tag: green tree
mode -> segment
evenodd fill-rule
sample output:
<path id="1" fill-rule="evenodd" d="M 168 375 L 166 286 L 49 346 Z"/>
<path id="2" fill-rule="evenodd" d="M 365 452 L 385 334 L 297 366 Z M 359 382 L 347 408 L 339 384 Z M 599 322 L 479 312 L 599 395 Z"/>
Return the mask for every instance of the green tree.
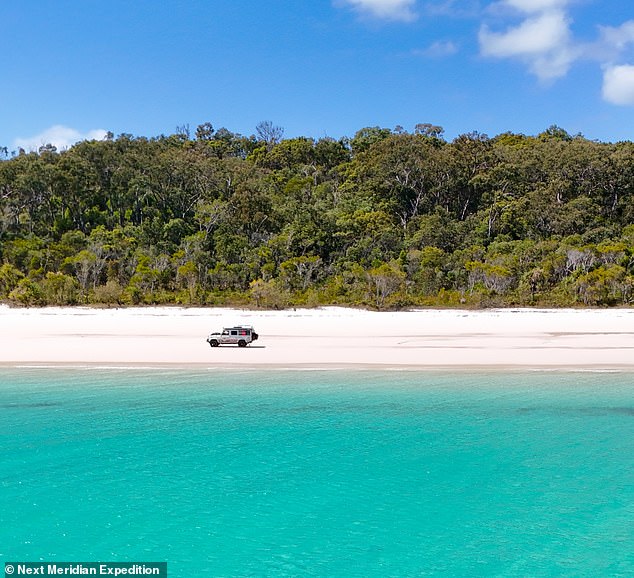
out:
<path id="1" fill-rule="evenodd" d="M 368 271 L 368 276 L 374 289 L 375 303 L 376 307 L 380 309 L 384 307 L 386 303 L 386 299 L 402 288 L 406 276 L 404 272 L 400 270 L 397 264 L 393 262 L 389 264 L 384 263 L 377 267 L 373 268 Z"/>
<path id="2" fill-rule="evenodd" d="M 77 303 L 78 289 L 77 281 L 73 278 L 62 273 L 48 272 L 42 282 L 42 297 L 48 305 L 71 305 Z"/>
<path id="3" fill-rule="evenodd" d="M 578 277 L 575 284 L 575 288 L 579 299 L 586 305 L 612 305 L 624 301 L 624 291 L 627 300 L 629 299 L 632 285 L 631 280 L 626 277 L 626 273 L 624 268 L 618 265 L 603 265 Z"/>
<path id="4" fill-rule="evenodd" d="M 16 267 L 9 263 L 0 264 L 0 299 L 6 298 L 17 286 L 20 281 L 24 278 L 24 274 Z"/>

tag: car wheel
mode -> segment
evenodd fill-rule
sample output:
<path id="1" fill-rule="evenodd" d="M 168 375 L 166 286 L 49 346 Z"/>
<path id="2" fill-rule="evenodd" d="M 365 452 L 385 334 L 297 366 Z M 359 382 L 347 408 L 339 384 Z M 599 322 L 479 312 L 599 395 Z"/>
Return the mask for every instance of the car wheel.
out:
<path id="1" fill-rule="evenodd" d="M 212 339 L 209 343 L 211 347 L 217 347 L 219 344 L 218 340 Z"/>
<path id="2" fill-rule="evenodd" d="M 241 347 L 245 347 L 247 345 L 245 340 L 239 340 L 238 342 L 238 346 Z"/>

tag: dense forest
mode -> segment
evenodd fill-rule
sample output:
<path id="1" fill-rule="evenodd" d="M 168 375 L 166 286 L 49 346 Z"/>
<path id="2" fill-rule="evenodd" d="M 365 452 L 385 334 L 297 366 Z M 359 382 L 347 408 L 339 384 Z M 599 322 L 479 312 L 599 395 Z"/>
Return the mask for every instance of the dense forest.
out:
<path id="1" fill-rule="evenodd" d="M 0 300 L 16 305 L 79 304 L 154 304 L 229 305 L 272 308 L 336 304 L 388 309 L 414 307 L 567 306 L 620 306 L 634 303 L 634 142 L 597 143 L 554 126 L 536 136 L 508 133 L 492 137 L 472 132 L 446 142 L 441 127 L 421 123 L 412 131 L 367 127 L 346 139 L 283 138 L 283 130 L 265 121 L 250 138 L 205 123 L 192 132 L 184 126 L 171 135 L 151 138 L 109 134 L 104 141 L 84 141 L 62 152 L 49 145 L 34 152 L 0 150 Z"/>

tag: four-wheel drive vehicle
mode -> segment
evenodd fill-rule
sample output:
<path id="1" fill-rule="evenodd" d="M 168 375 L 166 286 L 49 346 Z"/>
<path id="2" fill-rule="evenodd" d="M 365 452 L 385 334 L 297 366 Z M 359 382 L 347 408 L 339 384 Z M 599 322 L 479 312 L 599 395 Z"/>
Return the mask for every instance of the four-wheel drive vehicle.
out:
<path id="1" fill-rule="evenodd" d="M 240 347 L 244 347 L 249 344 L 258 339 L 258 335 L 254 330 L 252 326 L 237 326 L 235 327 L 223 328 L 222 332 L 216 332 L 212 333 L 207 337 L 207 341 L 211 347 L 216 347 L 220 345 L 230 344 L 237 345 Z"/>

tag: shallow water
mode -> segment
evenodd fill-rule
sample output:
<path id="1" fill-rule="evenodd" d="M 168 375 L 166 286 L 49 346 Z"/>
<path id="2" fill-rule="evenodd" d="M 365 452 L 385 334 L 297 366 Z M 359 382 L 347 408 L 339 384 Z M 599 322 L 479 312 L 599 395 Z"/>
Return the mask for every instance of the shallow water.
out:
<path id="1" fill-rule="evenodd" d="M 504 372 L 328 371 L 188 371 L 149 369 L 23 369 L 0 369 L 0 561 L 168 561 L 169 576 L 183 576 L 630 576 L 634 572 L 634 374 L 604 372 Z"/>

